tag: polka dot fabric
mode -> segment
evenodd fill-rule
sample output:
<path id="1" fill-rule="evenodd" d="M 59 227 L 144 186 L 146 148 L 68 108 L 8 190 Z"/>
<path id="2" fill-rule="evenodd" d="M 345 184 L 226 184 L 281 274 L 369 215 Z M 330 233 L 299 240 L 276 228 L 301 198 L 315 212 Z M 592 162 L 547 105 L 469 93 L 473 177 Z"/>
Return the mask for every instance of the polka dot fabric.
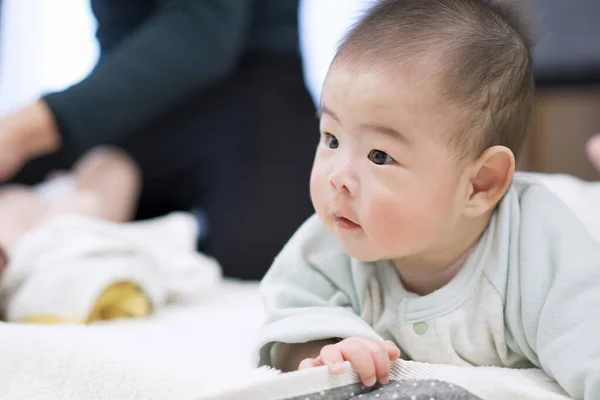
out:
<path id="1" fill-rule="evenodd" d="M 461 387 L 445 382 L 434 380 L 404 380 L 402 381 L 391 381 L 385 385 L 379 385 L 369 388 L 359 384 L 353 384 L 311 394 L 287 399 L 285 400 L 482 400 Z"/>

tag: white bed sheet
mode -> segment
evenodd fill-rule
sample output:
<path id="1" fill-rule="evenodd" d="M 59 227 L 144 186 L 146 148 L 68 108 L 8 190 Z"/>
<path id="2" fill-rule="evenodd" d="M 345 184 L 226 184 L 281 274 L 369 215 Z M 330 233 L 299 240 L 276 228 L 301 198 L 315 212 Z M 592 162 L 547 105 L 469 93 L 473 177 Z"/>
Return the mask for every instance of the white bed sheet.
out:
<path id="1" fill-rule="evenodd" d="M 149 319 L 129 320 L 85 326 L 45 326 L 0 324 L 0 399 L 6 399 L 182 399 L 193 399 L 227 385 L 227 378 L 250 370 L 253 366 L 253 344 L 264 317 L 256 283 L 246 283 L 226 280 L 195 304 L 173 307 Z"/>

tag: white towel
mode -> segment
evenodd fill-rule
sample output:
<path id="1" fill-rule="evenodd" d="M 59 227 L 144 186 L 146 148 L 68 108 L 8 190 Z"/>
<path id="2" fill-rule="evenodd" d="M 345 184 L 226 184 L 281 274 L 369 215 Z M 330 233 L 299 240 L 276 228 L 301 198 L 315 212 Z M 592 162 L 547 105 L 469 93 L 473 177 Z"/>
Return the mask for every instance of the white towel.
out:
<path id="1" fill-rule="evenodd" d="M 0 294 L 5 317 L 9 321 L 25 321 L 44 317 L 64 321 L 82 322 L 86 320 L 100 295 L 109 286 L 121 282 L 127 282 L 136 285 L 145 295 L 154 311 L 158 310 L 170 301 L 191 299 L 210 289 L 220 278 L 220 266 L 212 259 L 195 251 L 197 232 L 194 217 L 186 213 L 174 213 L 167 216 L 147 221 L 120 224 L 74 215 L 66 215 L 55 218 L 24 237 L 13 253 L 0 283 Z"/>
<path id="2" fill-rule="evenodd" d="M 43 204 L 53 204 L 63 199 L 70 194 L 74 193 L 77 188 L 75 177 L 71 174 L 63 174 L 33 186 L 34 190 Z"/>

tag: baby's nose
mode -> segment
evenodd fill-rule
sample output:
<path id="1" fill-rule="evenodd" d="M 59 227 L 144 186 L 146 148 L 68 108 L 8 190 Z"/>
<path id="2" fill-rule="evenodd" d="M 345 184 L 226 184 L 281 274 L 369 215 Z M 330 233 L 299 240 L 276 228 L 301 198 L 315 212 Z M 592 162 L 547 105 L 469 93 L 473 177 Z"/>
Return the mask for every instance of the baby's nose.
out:
<path id="1" fill-rule="evenodd" d="M 329 180 L 332 187 L 338 191 L 345 192 L 351 195 L 355 195 L 358 190 L 358 180 L 356 174 L 353 169 L 351 164 L 347 163 L 342 167 L 333 171 L 329 176 Z"/>

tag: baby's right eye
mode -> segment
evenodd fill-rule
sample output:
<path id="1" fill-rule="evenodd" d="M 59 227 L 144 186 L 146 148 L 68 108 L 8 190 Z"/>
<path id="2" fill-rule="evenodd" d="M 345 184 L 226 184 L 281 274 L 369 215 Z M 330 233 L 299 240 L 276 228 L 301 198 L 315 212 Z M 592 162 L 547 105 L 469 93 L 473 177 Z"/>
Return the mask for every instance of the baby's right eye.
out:
<path id="1" fill-rule="evenodd" d="M 329 133 L 324 133 L 324 141 L 326 146 L 332 149 L 336 149 L 339 147 L 339 143 L 336 137 L 333 135 Z"/>

